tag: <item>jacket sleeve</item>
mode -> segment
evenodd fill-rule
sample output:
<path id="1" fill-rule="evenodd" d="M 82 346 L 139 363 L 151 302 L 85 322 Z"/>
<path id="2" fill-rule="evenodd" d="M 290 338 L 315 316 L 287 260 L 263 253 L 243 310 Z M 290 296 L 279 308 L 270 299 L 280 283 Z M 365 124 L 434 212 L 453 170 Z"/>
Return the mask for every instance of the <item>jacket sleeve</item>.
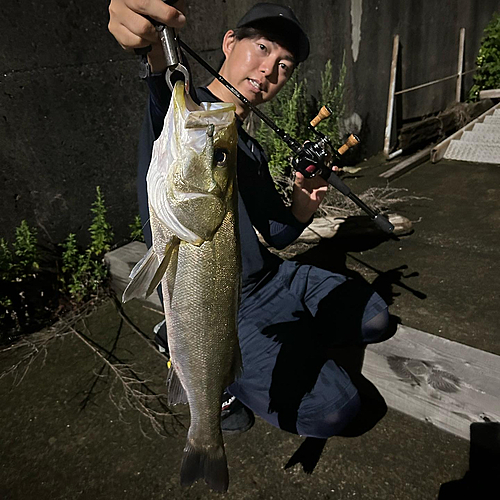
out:
<path id="1" fill-rule="evenodd" d="M 165 116 L 167 112 L 171 98 L 171 92 L 165 80 L 165 72 L 158 74 L 154 74 L 146 78 L 146 81 L 149 88 L 149 105 L 148 107 L 155 140 L 158 138 L 163 127 Z"/>
<path id="2" fill-rule="evenodd" d="M 312 219 L 304 223 L 298 221 L 291 212 L 290 208 L 285 205 L 280 195 L 277 191 L 268 169 L 265 169 L 262 174 L 266 187 L 264 191 L 266 198 L 266 203 L 268 211 L 266 220 L 259 224 L 260 228 L 256 226 L 259 231 L 269 245 L 277 249 L 283 249 L 295 241 L 310 223 Z"/>
<path id="3" fill-rule="evenodd" d="M 252 224 L 262 236 L 269 245 L 277 249 L 283 249 L 297 239 L 310 222 L 304 223 L 299 222 L 292 214 L 290 208 L 286 206 L 276 188 L 268 168 L 267 159 L 256 141 L 252 143 L 259 148 L 260 154 L 254 159 L 241 150 L 241 155 L 238 160 L 238 176 L 239 190 L 244 202 Z M 243 137 L 247 135 L 242 132 Z"/>

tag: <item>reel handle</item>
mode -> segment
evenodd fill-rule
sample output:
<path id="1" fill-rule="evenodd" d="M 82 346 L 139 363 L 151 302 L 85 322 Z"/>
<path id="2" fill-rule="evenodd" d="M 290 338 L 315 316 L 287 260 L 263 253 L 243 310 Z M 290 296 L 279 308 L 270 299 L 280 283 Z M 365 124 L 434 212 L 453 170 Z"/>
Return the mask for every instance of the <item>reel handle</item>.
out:
<path id="1" fill-rule="evenodd" d="M 331 116 L 332 112 L 330 108 L 329 109 L 326 105 L 321 108 L 316 117 L 311 120 L 310 125 L 310 126 L 314 128 L 323 120 Z"/>
<path id="2" fill-rule="evenodd" d="M 348 138 L 347 140 L 337 151 L 339 155 L 342 155 L 348 150 L 352 147 L 356 146 L 360 141 L 359 137 L 354 134 L 351 134 Z"/>

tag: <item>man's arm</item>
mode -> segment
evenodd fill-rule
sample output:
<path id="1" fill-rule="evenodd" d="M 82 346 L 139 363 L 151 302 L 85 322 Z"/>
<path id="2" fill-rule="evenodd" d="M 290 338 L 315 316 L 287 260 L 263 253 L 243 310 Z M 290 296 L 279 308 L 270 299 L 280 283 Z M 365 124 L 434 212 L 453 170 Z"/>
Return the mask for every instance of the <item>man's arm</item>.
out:
<path id="1" fill-rule="evenodd" d="M 111 0 L 109 7 L 110 22 L 107 27 L 124 50 L 130 51 L 151 45 L 152 49 L 148 54 L 148 60 L 153 73 L 161 72 L 166 68 L 165 60 L 158 33 L 148 17 L 168 26 L 178 29 L 184 26 L 186 19 L 183 13 L 185 6 L 184 0 L 178 0 L 173 7 L 159 0 Z"/>
<path id="2" fill-rule="evenodd" d="M 170 100 L 171 94 L 165 81 L 164 72 L 166 68 L 165 57 L 161 45 L 158 32 L 152 24 L 151 18 L 163 24 L 177 29 L 183 27 L 186 20 L 183 12 L 185 8 L 185 0 L 175 0 L 175 6 L 168 5 L 161 0 L 111 0 L 109 7 L 110 22 L 107 27 L 124 50 L 131 51 L 135 49 L 151 46 L 151 50 L 148 54 L 148 60 L 153 75 L 147 78 L 147 83 L 150 90 L 150 112 L 155 138 L 159 136 Z"/>
<path id="3" fill-rule="evenodd" d="M 297 239 L 310 222 L 311 218 L 304 222 L 299 221 L 285 204 L 277 190 L 267 167 L 267 162 L 264 162 L 256 175 L 252 175 L 253 169 L 239 170 L 242 177 L 239 187 L 252 224 L 258 231 L 269 245 L 277 249 L 283 249 Z"/>
<path id="4" fill-rule="evenodd" d="M 319 207 L 327 192 L 328 188 L 328 182 L 319 176 L 312 178 L 305 178 L 300 172 L 296 172 L 292 196 L 291 212 L 298 221 L 305 223 L 310 220 Z"/>

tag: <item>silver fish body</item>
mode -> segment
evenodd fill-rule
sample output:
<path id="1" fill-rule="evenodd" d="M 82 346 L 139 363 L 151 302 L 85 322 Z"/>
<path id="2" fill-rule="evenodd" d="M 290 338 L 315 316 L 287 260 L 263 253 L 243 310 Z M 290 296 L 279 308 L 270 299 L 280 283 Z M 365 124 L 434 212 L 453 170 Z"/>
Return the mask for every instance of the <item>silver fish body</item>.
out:
<path id="1" fill-rule="evenodd" d="M 242 366 L 237 333 L 237 317 L 239 302 L 241 268 L 237 221 L 236 154 L 237 134 L 234 119 L 234 105 L 223 103 L 202 103 L 201 108 L 194 104 L 179 81 L 175 87 L 161 136 L 155 143 L 147 180 L 153 247 L 131 273 L 132 280 L 124 293 L 124 301 L 153 292 L 160 279 L 163 293 L 168 340 L 172 364 L 168 396 L 172 403 L 188 401 L 190 407 L 191 421 L 181 468 L 181 484 L 188 485 L 202 477 L 213 490 L 226 491 L 228 486 L 228 472 L 220 424 L 221 399 L 225 387 L 232 383 Z"/>

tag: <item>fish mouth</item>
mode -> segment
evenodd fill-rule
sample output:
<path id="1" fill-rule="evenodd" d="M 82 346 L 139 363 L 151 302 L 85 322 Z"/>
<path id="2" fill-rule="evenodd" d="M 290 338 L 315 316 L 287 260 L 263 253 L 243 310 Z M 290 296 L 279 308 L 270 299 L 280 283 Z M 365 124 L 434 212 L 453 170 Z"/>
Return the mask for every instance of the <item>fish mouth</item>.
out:
<path id="1" fill-rule="evenodd" d="M 217 185 L 217 187 L 209 191 L 185 192 L 176 192 L 176 199 L 179 201 L 184 201 L 201 199 L 206 198 L 213 198 L 220 201 L 221 196 L 222 194 L 220 189 Z"/>

